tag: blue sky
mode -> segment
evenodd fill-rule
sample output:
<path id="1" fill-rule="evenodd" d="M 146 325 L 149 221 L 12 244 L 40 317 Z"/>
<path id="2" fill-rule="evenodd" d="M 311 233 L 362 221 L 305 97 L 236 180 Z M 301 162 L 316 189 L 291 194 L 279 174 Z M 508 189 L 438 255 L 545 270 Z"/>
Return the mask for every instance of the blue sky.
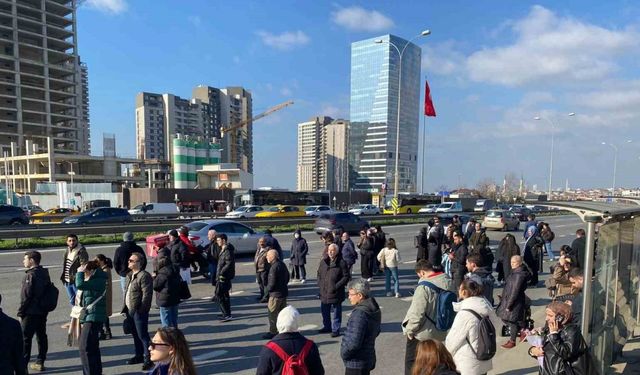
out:
<path id="1" fill-rule="evenodd" d="M 148 91 L 190 97 L 194 85 L 244 86 L 253 92 L 254 114 L 291 98 L 296 104 L 254 124 L 254 161 L 255 185 L 295 188 L 296 124 L 319 114 L 348 119 L 349 103 L 350 42 L 390 33 L 409 39 L 427 27 L 433 34 L 415 42 L 423 48 L 423 76 L 428 77 L 438 117 L 427 119 L 425 191 L 444 185 L 454 189 L 460 180 L 465 187 L 475 187 L 479 180 L 490 178 L 501 184 L 505 173 L 522 174 L 529 185 L 547 186 L 552 128 L 546 121 L 532 120 L 537 114 L 555 123 L 554 187 L 564 186 L 566 178 L 572 187 L 609 187 L 612 181 L 613 149 L 600 143 L 607 142 L 619 145 L 617 186 L 640 186 L 638 172 L 640 152 L 640 80 L 638 66 L 640 51 L 640 4 L 633 1 L 441 1 L 392 1 L 330 2 L 315 1 L 119 0 L 87 0 L 78 12 L 79 52 L 89 67 L 93 154 L 101 154 L 103 132 L 116 133 L 118 155 L 135 156 L 134 100 L 137 92 Z"/>

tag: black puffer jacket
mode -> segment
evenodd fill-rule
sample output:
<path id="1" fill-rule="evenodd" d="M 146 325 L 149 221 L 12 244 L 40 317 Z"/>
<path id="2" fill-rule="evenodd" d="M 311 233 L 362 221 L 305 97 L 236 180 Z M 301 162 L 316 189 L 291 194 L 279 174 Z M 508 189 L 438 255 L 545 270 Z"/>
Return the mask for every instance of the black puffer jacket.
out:
<path id="1" fill-rule="evenodd" d="M 178 267 L 185 269 L 190 267 L 190 262 L 189 258 L 188 249 L 186 245 L 178 238 L 173 241 L 168 243 L 166 247 L 170 250 L 170 258 L 173 264 Z"/>
<path id="2" fill-rule="evenodd" d="M 0 332 L 3 332 L 0 336 L 0 351 L 3 353 L 0 356 L 0 374 L 23 375 L 28 374 L 27 367 L 23 355 L 23 336 L 21 326 L 19 322 L 3 313 L 0 308 Z"/>
<path id="3" fill-rule="evenodd" d="M 510 322 L 522 322 L 524 318 L 526 306 L 526 297 L 525 293 L 530 274 L 523 264 L 521 266 L 514 270 L 512 272 L 506 280 L 505 286 L 503 290 L 501 301 L 497 311 L 498 315 L 502 320 Z"/>
<path id="4" fill-rule="evenodd" d="M 28 269 L 25 273 L 22 284 L 20 305 L 19 307 L 17 317 L 23 317 L 29 315 L 46 315 L 48 312 L 42 309 L 39 302 L 45 290 L 45 286 L 50 283 L 50 276 L 48 270 L 40 266 L 39 266 Z"/>
<path id="5" fill-rule="evenodd" d="M 218 261 L 216 274 L 219 280 L 228 282 L 232 280 L 235 276 L 235 249 L 232 244 L 228 243 L 219 251 Z"/>
<path id="6" fill-rule="evenodd" d="M 156 301 L 159 307 L 170 307 L 178 305 L 180 302 L 180 284 L 181 280 L 179 272 L 174 268 L 169 258 L 163 257 L 158 260 L 158 269 L 157 274 L 153 281 L 153 288 L 156 293 Z"/>
<path id="7" fill-rule="evenodd" d="M 145 270 L 147 263 L 146 255 L 141 247 L 137 245 L 134 241 L 123 241 L 120 245 L 116 250 L 113 259 L 114 269 L 118 275 L 125 278 L 129 271 L 128 266 L 128 260 L 132 253 L 136 252 L 142 255 L 141 268 Z"/>
<path id="8" fill-rule="evenodd" d="M 429 229 L 427 236 L 428 250 L 427 255 L 428 259 L 436 268 L 440 268 L 442 261 L 442 251 L 443 229 L 441 225 L 435 225 Z"/>
<path id="9" fill-rule="evenodd" d="M 427 236 L 428 228 L 426 227 L 421 228 L 419 233 L 416 237 L 416 244 L 417 252 L 416 259 L 419 260 L 424 259 L 428 259 L 428 241 Z"/>
<path id="10" fill-rule="evenodd" d="M 285 298 L 288 296 L 288 292 L 289 272 L 285 264 L 278 259 L 270 264 L 268 279 L 268 284 L 266 289 L 270 297 L 279 298 Z"/>
<path id="11" fill-rule="evenodd" d="M 457 245 L 453 244 L 452 247 L 452 252 L 454 256 L 451 263 L 452 270 L 454 273 L 463 275 L 467 272 L 466 265 L 466 260 L 469 253 L 467 247 L 463 244 L 465 243 L 461 243 Z"/>
<path id="12" fill-rule="evenodd" d="M 340 353 L 346 368 L 355 369 L 374 370 L 376 363 L 375 341 L 381 330 L 381 311 L 379 305 L 373 297 L 369 297 L 355 306 L 348 321 L 346 330 L 341 344 Z"/>
<path id="13" fill-rule="evenodd" d="M 339 254 L 333 264 L 329 257 L 321 260 L 319 265 L 317 277 L 318 283 L 320 290 L 320 299 L 323 304 L 342 303 L 345 298 L 345 287 L 350 277 L 349 269 L 345 261 L 344 261 Z"/>
<path id="14" fill-rule="evenodd" d="M 546 335 L 544 346 L 543 345 L 544 356 L 543 365 L 540 369 L 540 374 L 545 375 L 594 375 L 598 373 L 587 345 L 582 335 L 578 326 L 574 324 L 570 324 L 563 328 L 558 333 Z"/>

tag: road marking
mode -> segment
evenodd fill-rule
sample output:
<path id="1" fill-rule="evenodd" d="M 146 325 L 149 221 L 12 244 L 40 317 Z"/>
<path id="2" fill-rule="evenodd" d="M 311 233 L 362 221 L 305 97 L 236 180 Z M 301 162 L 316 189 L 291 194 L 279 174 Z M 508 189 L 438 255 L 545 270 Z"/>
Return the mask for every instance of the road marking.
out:
<path id="1" fill-rule="evenodd" d="M 402 263 L 404 264 L 412 264 L 418 262 L 415 260 L 411 260 L 413 261 L 406 261 Z"/>
<path id="2" fill-rule="evenodd" d="M 304 331 L 313 330 L 318 328 L 318 325 L 312 324 L 307 324 L 297 328 L 301 331 Z"/>
<path id="3" fill-rule="evenodd" d="M 400 300 L 407 302 L 411 302 L 412 301 L 412 297 L 402 297 L 404 298 L 400 298 Z"/>
<path id="4" fill-rule="evenodd" d="M 206 361 L 214 358 L 219 357 L 227 353 L 229 351 L 225 350 L 215 350 L 215 351 L 208 353 L 206 353 L 193 357 L 193 361 L 197 363 L 200 362 Z"/>
<path id="5" fill-rule="evenodd" d="M 244 291 L 242 290 L 240 291 L 236 291 L 232 292 L 228 295 L 233 296 L 239 295 L 244 293 Z"/>

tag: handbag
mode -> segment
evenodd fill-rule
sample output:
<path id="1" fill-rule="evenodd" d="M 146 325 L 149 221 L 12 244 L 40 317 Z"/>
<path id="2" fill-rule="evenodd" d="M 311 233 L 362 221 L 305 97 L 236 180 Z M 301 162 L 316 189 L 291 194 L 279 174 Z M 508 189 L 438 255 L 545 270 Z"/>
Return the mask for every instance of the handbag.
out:
<path id="1" fill-rule="evenodd" d="M 125 317 L 123 321 L 123 333 L 127 335 L 131 334 L 135 328 L 133 319 L 129 314 L 125 314 Z"/>
<path id="2" fill-rule="evenodd" d="M 75 305 L 73 306 L 70 313 L 70 317 L 73 318 L 83 321 L 88 313 L 93 311 L 93 310 L 95 306 L 99 301 L 103 299 L 106 294 L 106 289 L 105 292 L 92 303 L 89 305 L 85 307 L 86 306 Z"/>

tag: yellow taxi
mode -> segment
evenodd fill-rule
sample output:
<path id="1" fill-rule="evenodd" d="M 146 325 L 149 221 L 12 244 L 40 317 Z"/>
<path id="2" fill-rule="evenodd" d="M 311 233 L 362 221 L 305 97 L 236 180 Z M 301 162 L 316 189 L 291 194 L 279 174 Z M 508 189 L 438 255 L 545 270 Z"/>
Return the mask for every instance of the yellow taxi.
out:
<path id="1" fill-rule="evenodd" d="M 32 223 L 61 223 L 64 218 L 68 216 L 74 215 L 79 213 L 79 211 L 74 210 L 67 208 L 53 208 L 40 213 L 38 213 L 31 215 L 30 219 Z"/>
<path id="2" fill-rule="evenodd" d="M 296 206 L 289 206 L 281 205 L 277 206 L 271 207 L 265 210 L 256 214 L 255 217 L 257 218 L 288 217 L 305 217 L 307 213 Z"/>

